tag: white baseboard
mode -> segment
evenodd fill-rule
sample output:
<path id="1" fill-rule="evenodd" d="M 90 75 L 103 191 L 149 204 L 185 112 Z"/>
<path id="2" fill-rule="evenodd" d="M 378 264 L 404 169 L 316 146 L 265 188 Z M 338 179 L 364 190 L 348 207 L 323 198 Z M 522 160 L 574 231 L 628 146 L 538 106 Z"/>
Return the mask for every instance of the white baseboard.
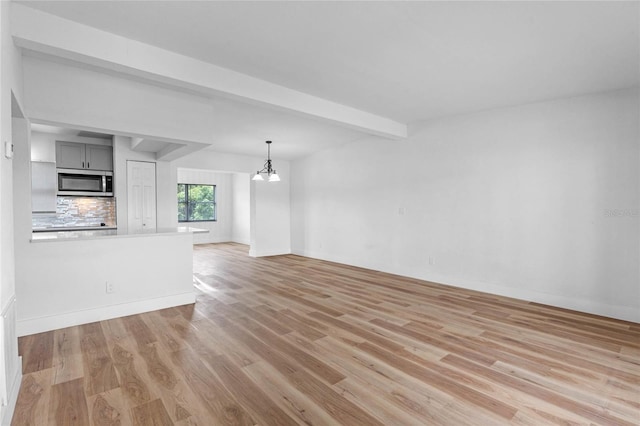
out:
<path id="1" fill-rule="evenodd" d="M 347 259 L 318 252 L 300 249 L 294 249 L 292 254 L 370 269 L 445 285 L 488 293 L 546 305 L 561 308 L 632 322 L 640 323 L 640 310 L 629 306 L 611 305 L 597 301 L 541 292 L 524 288 L 515 288 L 493 283 L 471 280 L 464 278 L 427 273 L 428 274 L 407 274 L 404 270 L 390 268 L 382 269 L 368 265 L 356 264 Z"/>
<path id="2" fill-rule="evenodd" d="M 232 238 L 231 241 L 232 242 L 245 245 L 250 245 L 250 240 L 248 239 L 246 239 Z"/>
<path id="3" fill-rule="evenodd" d="M 199 234 L 195 233 L 193 238 L 194 244 L 222 243 L 231 241 L 231 236 L 212 236 L 209 234 Z"/>
<path id="4" fill-rule="evenodd" d="M 170 307 L 195 303 L 195 292 L 189 292 L 180 294 L 132 302 L 60 314 L 59 315 L 24 319 L 18 319 L 17 324 L 17 332 L 18 336 L 23 336 L 57 329 L 125 316 L 137 314 Z"/>
<path id="5" fill-rule="evenodd" d="M 492 294 L 550 306 L 616 319 L 640 323 L 640 310 L 626 306 L 613 305 L 586 299 L 582 299 L 575 297 L 569 297 L 557 294 L 546 293 L 523 288 L 513 288 L 498 284 L 459 278 L 454 278 L 436 275 L 431 276 L 413 277 L 414 278 L 461 288 L 483 292 Z M 456 284 L 447 284 L 454 282 Z"/>
<path id="6" fill-rule="evenodd" d="M 15 409 L 19 392 L 22 379 L 22 369 L 21 367 L 17 369 L 13 379 L 7 396 L 8 401 L 6 406 L 2 407 L 0 417 L 1 425 L 6 426 L 10 425 Z M 22 366 L 22 357 L 18 357 L 17 365 Z"/>
<path id="7" fill-rule="evenodd" d="M 254 257 L 262 257 L 271 256 L 282 255 L 291 254 L 291 249 L 272 250 L 260 251 L 251 249 L 250 247 L 249 256 Z"/>

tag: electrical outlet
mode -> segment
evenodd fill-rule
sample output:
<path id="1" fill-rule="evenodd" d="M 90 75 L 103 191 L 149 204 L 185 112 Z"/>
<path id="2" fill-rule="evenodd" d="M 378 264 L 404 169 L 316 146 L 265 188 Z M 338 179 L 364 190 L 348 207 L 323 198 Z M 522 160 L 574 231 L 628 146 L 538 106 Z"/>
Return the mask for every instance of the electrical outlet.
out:
<path id="1" fill-rule="evenodd" d="M 106 289 L 106 293 L 111 294 L 109 293 L 114 293 L 115 290 L 114 285 L 112 282 L 107 282 L 109 281 L 105 282 Z"/>
<path id="2" fill-rule="evenodd" d="M 435 265 L 435 257 L 431 256 L 429 256 L 429 265 Z"/>

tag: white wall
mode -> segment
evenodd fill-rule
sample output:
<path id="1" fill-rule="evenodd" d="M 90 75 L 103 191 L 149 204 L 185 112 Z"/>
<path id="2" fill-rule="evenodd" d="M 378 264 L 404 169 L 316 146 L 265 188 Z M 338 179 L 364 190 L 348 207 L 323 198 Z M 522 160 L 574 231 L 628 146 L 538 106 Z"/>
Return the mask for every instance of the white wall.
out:
<path id="1" fill-rule="evenodd" d="M 1 1 L 0 16 L 0 46 L 1 50 L 0 61 L 0 175 L 0 308 L 4 308 L 15 293 L 14 282 L 13 249 L 13 193 L 12 189 L 13 175 L 13 161 L 4 157 L 4 142 L 12 142 L 12 96 L 14 96 L 19 108 L 22 104 L 22 77 L 20 52 L 12 43 L 10 28 L 10 3 Z"/>
<path id="2" fill-rule="evenodd" d="M 244 221 L 243 228 L 250 227 L 250 256 L 264 256 L 291 253 L 290 204 L 289 200 L 290 184 L 290 166 L 288 161 L 275 160 L 277 167 L 278 173 L 282 180 L 276 183 L 250 181 L 249 189 L 251 208 L 251 222 L 250 226 Z M 172 167 L 206 170 L 215 170 L 238 173 L 246 175 L 254 172 L 262 167 L 265 158 L 253 157 L 220 153 L 206 150 L 196 153 L 190 154 L 171 163 Z M 246 221 L 246 217 L 240 220 Z"/>
<path id="3" fill-rule="evenodd" d="M 26 115 L 34 121 L 40 120 L 71 125 L 76 125 L 91 129 L 117 129 L 121 134 L 147 136 L 153 139 L 201 142 L 209 142 L 211 135 L 209 118 L 212 114 L 212 107 L 205 98 L 109 75 L 103 73 L 26 56 L 23 61 L 24 65 L 25 97 Z"/>
<path id="4" fill-rule="evenodd" d="M 637 89 L 514 107 L 415 124 L 408 140 L 394 142 L 372 138 L 322 152 L 292 164 L 292 248 L 295 253 L 588 312 L 640 322 L 639 219 L 639 95 Z"/>
<path id="5" fill-rule="evenodd" d="M 238 243 L 250 245 L 250 175 L 246 173 L 234 173 L 232 179 L 232 235 L 231 240 Z"/>
<path id="6" fill-rule="evenodd" d="M 251 245 L 249 254 L 256 257 L 276 255 L 290 253 L 291 249 L 290 193 L 285 182 L 270 183 L 265 181 L 259 182 L 251 181 L 251 196 L 252 220 L 250 224 L 250 237 Z M 281 162 L 278 167 L 280 177 L 285 176 Z M 288 166 L 285 179 L 289 180 Z"/>
<path id="7" fill-rule="evenodd" d="M 21 133 L 19 128 L 13 129 L 12 116 L 22 116 L 23 95 L 22 90 L 22 64 L 20 51 L 13 45 L 10 26 L 10 16 L 11 2 L 0 2 L 0 153 L 0 313 L 0 424 L 9 424 L 16 403 L 21 377 L 20 359 L 17 346 L 15 312 L 17 303 L 15 297 L 14 205 L 13 180 L 14 168 L 13 160 L 4 157 L 4 142 L 20 143 L 17 137 Z"/>
<path id="8" fill-rule="evenodd" d="M 46 241 L 20 244 L 17 249 L 20 254 L 16 265 L 19 272 L 17 291 L 18 298 L 21 302 L 18 317 L 18 334 L 24 335 L 152 310 L 195 302 L 192 280 L 192 234 L 177 235 L 139 235 L 127 237 L 106 237 L 88 240 Z M 106 294 L 106 282 L 113 284 L 115 292 Z"/>
<path id="9" fill-rule="evenodd" d="M 189 223 L 187 224 L 191 226 L 208 230 L 208 233 L 198 234 L 194 234 L 194 244 L 225 242 L 231 241 L 232 236 L 233 208 L 232 174 L 228 173 L 221 173 L 205 170 L 199 170 L 179 168 L 177 171 L 177 183 L 200 184 L 216 185 L 216 205 L 217 203 L 216 221 Z"/>
<path id="10" fill-rule="evenodd" d="M 4 154 L 4 143 L 13 141 L 12 129 L 11 102 L 11 91 L 10 89 L 1 93 L 1 100 L 3 109 L 2 114 L 2 139 L 0 142 L 0 192 L 1 196 L 0 201 L 0 243 L 1 250 L 0 253 L 0 309 L 5 307 L 13 296 L 15 292 L 14 260 L 13 239 L 14 235 L 13 228 L 13 222 L 14 218 L 13 209 L 13 160 L 6 158 Z"/>

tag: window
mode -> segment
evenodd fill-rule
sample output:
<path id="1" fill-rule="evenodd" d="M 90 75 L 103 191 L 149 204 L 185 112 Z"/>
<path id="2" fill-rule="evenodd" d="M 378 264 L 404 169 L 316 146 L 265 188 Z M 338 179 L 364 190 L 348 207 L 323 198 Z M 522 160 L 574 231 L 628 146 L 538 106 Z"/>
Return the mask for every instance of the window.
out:
<path id="1" fill-rule="evenodd" d="M 187 184 L 177 184 L 178 211 L 178 222 L 216 221 L 216 216 L 215 185 Z"/>

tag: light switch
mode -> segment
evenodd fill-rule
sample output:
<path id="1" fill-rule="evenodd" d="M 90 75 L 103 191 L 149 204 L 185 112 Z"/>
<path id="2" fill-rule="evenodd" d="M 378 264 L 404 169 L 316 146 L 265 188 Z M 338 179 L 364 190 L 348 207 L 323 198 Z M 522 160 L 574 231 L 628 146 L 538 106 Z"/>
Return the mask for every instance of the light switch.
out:
<path id="1" fill-rule="evenodd" d="M 11 159 L 13 156 L 13 144 L 9 141 L 5 141 L 4 144 L 4 154 L 7 159 Z"/>

